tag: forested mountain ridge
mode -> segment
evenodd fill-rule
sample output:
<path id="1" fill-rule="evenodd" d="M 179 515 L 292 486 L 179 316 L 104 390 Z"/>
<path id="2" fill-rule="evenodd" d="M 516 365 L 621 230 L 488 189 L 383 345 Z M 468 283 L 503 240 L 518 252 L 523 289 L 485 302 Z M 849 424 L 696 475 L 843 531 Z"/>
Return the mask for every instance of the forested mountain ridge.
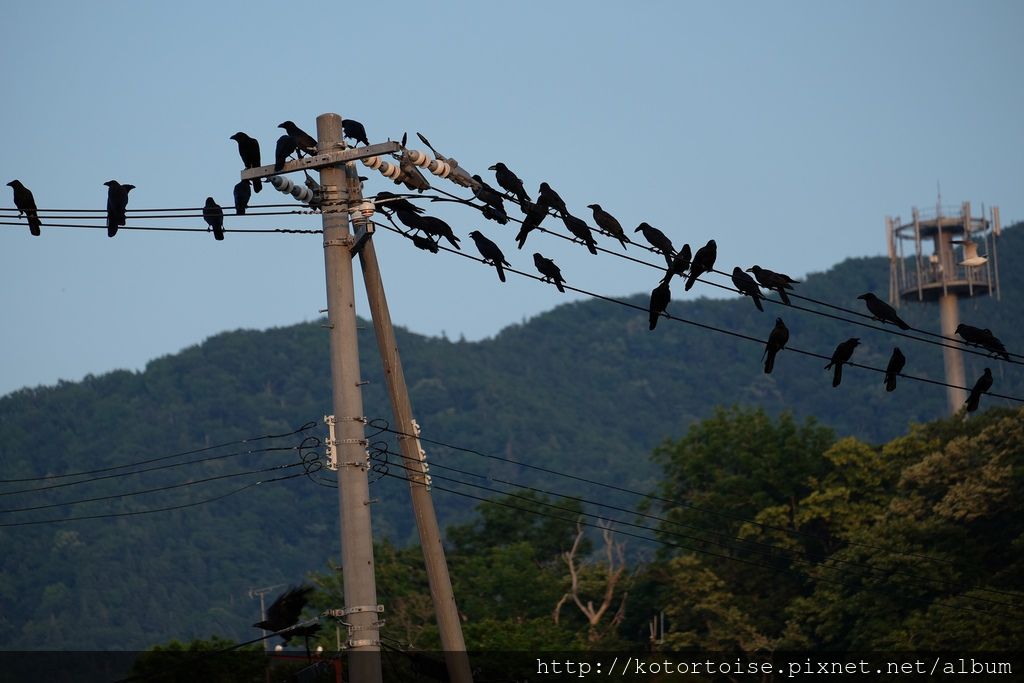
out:
<path id="1" fill-rule="evenodd" d="M 836 390 L 821 362 L 782 351 L 771 376 L 762 374 L 759 345 L 667 320 L 648 332 L 646 313 L 597 301 L 568 303 L 478 343 L 431 338 L 399 329 L 398 338 L 415 413 L 428 438 L 648 491 L 658 483 L 659 469 L 648 457 L 653 448 L 725 405 L 759 406 L 772 415 L 788 409 L 799 419 L 812 416 L 837 433 L 879 444 L 904 433 L 910 423 L 933 420 L 946 410 L 943 388 L 902 379 L 892 395 L 883 391 L 881 374 L 850 368 Z M 162 513 L 32 526 L 0 527 L 1 547 L 15 549 L 0 557 L 0 649 L 136 648 L 173 637 L 216 634 L 242 638 L 257 609 L 245 592 L 252 587 L 295 581 L 338 555 L 336 492 L 299 478 L 259 486 L 213 503 Z M 326 333 L 317 322 L 269 330 L 226 332 L 174 355 L 154 360 L 140 373 L 120 371 L 52 387 L 19 390 L 0 399 L 0 478 L 10 480 L 109 467 L 268 434 L 285 434 L 331 410 Z M 118 499 L 20 512 L 15 509 L 131 492 L 294 462 L 295 453 L 264 452 L 35 493 L 2 495 L 0 523 L 133 511 L 199 501 L 276 472 Z M 779 315 L 791 329 L 791 345 L 828 355 L 847 336 L 862 337 L 854 361 L 883 368 L 895 343 L 908 355 L 907 374 L 943 380 L 941 349 L 770 304 L 761 314 L 746 299 L 704 300 L 677 287 L 671 314 L 764 339 Z M 994 330 L 1012 352 L 1024 349 L 1024 268 L 1024 229 L 1006 229 L 1000 243 L 1003 297 L 961 301 L 961 320 Z M 806 278 L 796 292 L 859 310 L 858 293 L 888 291 L 888 262 L 881 258 L 858 258 Z M 403 483 L 386 477 L 373 484 L 376 533 L 402 544 L 415 537 Z M 360 337 L 366 413 L 373 418 L 390 415 L 371 329 Z M 475 456 L 427 445 L 432 461 L 537 484 L 539 475 Z M 1015 366 L 967 355 L 969 382 L 986 366 L 993 368 L 997 393 L 1024 396 L 1024 378 Z M 474 501 L 436 494 L 441 524 L 464 521 Z M 907 304 L 899 312 L 913 326 L 938 331 L 938 308 Z M 6 483 L 2 492 L 40 485 Z M 227 446 L 229 452 L 250 450 L 254 444 Z M 646 308 L 647 293 L 630 300 Z M 985 396 L 982 408 L 1003 403 Z M 272 443 L 294 445 L 301 439 L 294 437 Z"/>

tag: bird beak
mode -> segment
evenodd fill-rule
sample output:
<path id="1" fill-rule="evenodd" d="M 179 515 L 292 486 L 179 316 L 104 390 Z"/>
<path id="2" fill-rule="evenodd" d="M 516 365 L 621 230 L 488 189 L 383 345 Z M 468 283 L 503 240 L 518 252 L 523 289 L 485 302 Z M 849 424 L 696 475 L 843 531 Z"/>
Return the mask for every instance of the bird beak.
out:
<path id="1" fill-rule="evenodd" d="M 496 165 L 491 165 L 493 166 L 488 167 L 488 170 L 496 170 Z"/>

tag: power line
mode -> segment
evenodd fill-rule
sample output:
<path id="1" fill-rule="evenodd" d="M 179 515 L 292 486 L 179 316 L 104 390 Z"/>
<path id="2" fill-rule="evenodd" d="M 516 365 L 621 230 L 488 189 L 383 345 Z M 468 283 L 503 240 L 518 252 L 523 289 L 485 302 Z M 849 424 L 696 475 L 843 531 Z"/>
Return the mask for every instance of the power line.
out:
<path id="1" fill-rule="evenodd" d="M 283 228 L 249 229 L 233 228 L 224 226 L 225 234 L 237 233 L 266 234 L 274 233 L 297 234 L 321 234 L 323 230 L 315 229 L 293 229 Z M 209 233 L 213 231 L 208 227 L 167 227 L 145 226 L 126 226 L 118 226 L 118 230 L 131 230 L 161 232 L 198 232 Z M 71 223 L 44 223 L 43 228 L 59 228 L 92 229 L 106 230 L 107 226 L 102 224 L 98 225 Z M 0 221 L 0 225 L 26 227 L 26 223 Z"/>
<path id="2" fill-rule="evenodd" d="M 752 336 L 674 315 L 663 311 L 660 315 L 667 319 L 753 342 L 761 346 L 765 344 L 764 340 Z M 566 283 L 562 283 L 563 288 L 594 298 L 644 312 L 649 312 L 648 308 L 622 300 L 579 288 Z M 933 379 L 900 373 L 899 377 L 909 380 L 970 391 L 970 387 L 961 387 Z M 784 350 L 830 362 L 832 357 L 786 345 Z M 486 261 L 482 258 L 438 244 L 438 249 L 487 265 Z M 504 270 L 548 285 L 540 276 L 505 266 Z M 843 364 L 885 374 L 885 369 L 850 361 Z M 370 221 L 375 225 L 399 234 L 406 236 L 403 231 L 394 226 L 376 221 Z M 986 392 L 990 396 L 1018 402 L 1024 402 L 1024 398 Z"/>

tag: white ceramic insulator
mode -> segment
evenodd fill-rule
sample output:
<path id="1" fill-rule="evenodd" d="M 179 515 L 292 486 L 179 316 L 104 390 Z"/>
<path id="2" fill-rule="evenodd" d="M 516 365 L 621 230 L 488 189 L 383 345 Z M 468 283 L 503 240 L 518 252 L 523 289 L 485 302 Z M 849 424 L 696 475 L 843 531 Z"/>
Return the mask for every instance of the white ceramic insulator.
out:
<path id="1" fill-rule="evenodd" d="M 451 166 L 444 161 L 435 159 L 427 166 L 428 170 L 429 170 L 436 175 L 443 178 L 447 178 L 447 177 L 451 171 Z"/>
<path id="2" fill-rule="evenodd" d="M 293 197 L 300 201 L 308 203 L 313 200 L 314 194 L 308 187 L 293 184 L 290 193 Z"/>
<path id="3" fill-rule="evenodd" d="M 378 169 L 382 163 L 382 160 L 377 156 L 373 156 L 371 157 L 363 158 L 362 163 L 366 166 L 372 169 Z"/>
<path id="4" fill-rule="evenodd" d="M 295 185 L 289 178 L 282 176 L 272 176 L 272 183 L 281 193 L 291 193 Z"/>
<path id="5" fill-rule="evenodd" d="M 397 165 L 390 164 L 387 162 L 382 162 L 380 166 L 379 171 L 386 177 L 394 179 L 401 175 L 401 168 Z"/>
<path id="6" fill-rule="evenodd" d="M 365 218 L 370 218 L 375 212 L 375 206 L 373 202 L 369 201 L 364 201 L 359 205 L 358 210 L 361 215 Z"/>
<path id="7" fill-rule="evenodd" d="M 423 152 L 418 150 L 408 150 L 408 156 L 412 163 L 421 167 L 426 167 L 430 164 L 432 160 L 430 156 Z"/>

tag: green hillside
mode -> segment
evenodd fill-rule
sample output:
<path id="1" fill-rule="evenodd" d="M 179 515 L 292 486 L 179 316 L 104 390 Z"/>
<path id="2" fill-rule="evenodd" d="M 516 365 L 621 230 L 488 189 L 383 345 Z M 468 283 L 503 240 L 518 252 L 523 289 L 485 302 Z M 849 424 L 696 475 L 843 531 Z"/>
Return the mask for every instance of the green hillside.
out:
<path id="1" fill-rule="evenodd" d="M 879 374 L 849 368 L 839 389 L 832 388 L 823 362 L 783 351 L 771 376 L 761 373 L 759 345 L 666 320 L 649 333 L 646 314 L 597 300 L 566 304 L 481 342 L 450 341 L 397 331 L 416 417 L 429 438 L 637 489 L 654 490 L 661 469 L 649 459 L 652 449 L 725 405 L 759 406 L 773 416 L 787 409 L 799 420 L 812 416 L 839 435 L 879 444 L 906 433 L 909 424 L 941 418 L 946 407 L 944 388 L 902 380 L 894 394 L 884 392 Z M 252 637 L 258 604 L 245 595 L 251 587 L 295 582 L 339 555 L 336 491 L 301 477 L 254 487 L 212 503 L 162 513 L 0 528 L 0 649 L 131 649 L 166 640 L 218 635 L 242 639 Z M 189 466 L 29 493 L 8 493 L 49 483 L 10 481 L 83 470 L 95 470 L 268 434 L 284 434 L 330 411 L 327 334 L 317 322 L 263 331 L 228 331 L 175 355 L 154 360 L 140 373 L 122 371 L 46 388 L 24 389 L 0 400 L 0 524 L 141 510 L 202 501 L 259 480 L 297 473 L 295 468 L 207 482 L 150 494 L 17 512 L 10 510 L 155 488 L 296 462 L 296 452 L 277 451 L 243 454 Z M 894 342 L 908 355 L 907 374 L 942 380 L 942 349 L 770 304 L 761 314 L 746 299 L 709 300 L 675 287 L 671 314 L 766 339 L 777 314 L 786 318 L 793 346 L 826 354 L 849 335 L 862 337 L 855 361 L 884 368 Z M 1003 298 L 961 302 L 961 319 L 994 330 L 1011 350 L 1024 349 L 1024 332 L 1013 322 L 1024 320 L 1024 227 L 1006 229 L 999 245 Z M 859 293 L 888 291 L 888 262 L 881 258 L 858 258 L 806 278 L 798 293 L 860 310 Z M 402 545 L 415 538 L 404 483 L 384 477 L 373 484 L 375 533 Z M 470 454 L 427 445 L 431 461 L 538 485 L 549 484 L 537 473 Z M 370 325 L 361 336 L 365 409 L 370 417 L 390 416 Z M 992 366 L 997 393 L 1024 396 L 1024 376 L 1013 366 L 967 355 L 968 379 Z M 435 498 L 442 525 L 465 522 L 475 501 L 438 492 Z M 910 305 L 900 311 L 912 326 L 938 331 L 938 308 Z M 265 447 L 262 441 L 194 454 L 173 462 Z M 588 495 L 586 487 L 560 484 L 560 490 Z M 278 447 L 298 444 L 300 436 L 272 441 Z M 985 397 L 983 407 L 1012 404 Z M 631 300 L 646 307 L 647 293 Z"/>

